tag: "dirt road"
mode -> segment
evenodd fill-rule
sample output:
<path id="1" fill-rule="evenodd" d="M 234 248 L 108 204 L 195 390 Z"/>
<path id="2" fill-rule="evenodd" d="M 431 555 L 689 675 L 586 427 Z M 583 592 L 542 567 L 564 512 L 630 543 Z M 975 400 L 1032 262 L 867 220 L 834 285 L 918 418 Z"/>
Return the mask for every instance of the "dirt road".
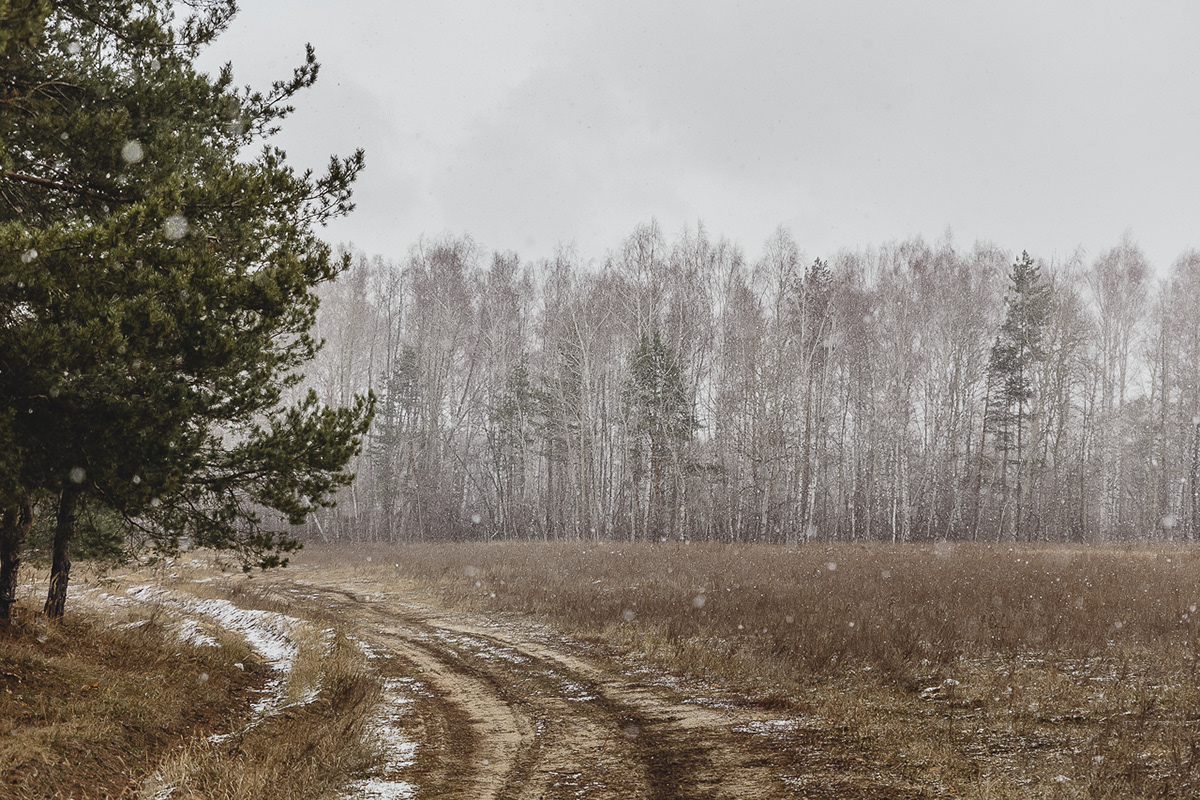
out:
<path id="1" fill-rule="evenodd" d="M 893 797 L 925 796 L 902 789 L 882 775 L 865 775 L 846 756 L 846 743 L 805 716 L 800 708 L 777 699 L 755 703 L 747 693 L 683 683 L 648 673 L 634 675 L 604 654 L 516 618 L 485 619 L 371 595 L 369 585 L 350 590 L 314 582 L 292 581 L 271 584 L 271 591 L 312 612 L 331 614 L 372 652 L 383 676 L 409 682 L 412 702 L 405 715 L 405 734 L 417 742 L 416 762 L 404 766 L 395 777 L 417 787 L 418 797 L 486 799 L 581 798 L 664 798 Z"/>

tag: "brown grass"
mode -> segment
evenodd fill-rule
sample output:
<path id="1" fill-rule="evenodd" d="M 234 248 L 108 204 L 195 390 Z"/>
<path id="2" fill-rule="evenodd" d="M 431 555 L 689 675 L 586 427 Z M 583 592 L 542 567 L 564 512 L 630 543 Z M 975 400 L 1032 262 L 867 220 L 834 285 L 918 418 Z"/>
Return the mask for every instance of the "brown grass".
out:
<path id="1" fill-rule="evenodd" d="M 91 575 L 82 564 L 80 587 L 62 626 L 52 626 L 25 604 L 19 608 L 18 624 L 0 633 L 0 790 L 0 798 L 74 797 L 78 798 L 153 797 L 170 785 L 172 798 L 327 798 L 349 781 L 369 773 L 378 756 L 363 730 L 379 699 L 379 681 L 359 649 L 335 631 L 334 620 L 309 614 L 293 635 L 299 651 L 285 688 L 280 712 L 255 720 L 250 712 L 271 672 L 240 638 L 208 626 L 204 632 L 219 639 L 220 647 L 195 646 L 178 641 L 170 605 L 140 604 L 126 611 L 108 606 L 103 613 L 88 613 L 84 585 L 98 579 L 112 595 L 145 582 L 192 596 L 230 599 L 238 606 L 296 615 L 295 608 L 241 577 L 196 584 L 195 577 L 218 578 L 223 570 L 198 562 L 113 575 Z"/>
<path id="2" fill-rule="evenodd" d="M 1069 549 L 996 546 L 817 546 L 793 549 L 750 545 L 523 544 L 313 548 L 299 562 L 325 571 L 344 570 L 400 590 L 429 592 L 442 602 L 485 611 L 531 613 L 586 639 L 604 642 L 659 669 L 738 687 L 749 696 L 822 719 L 889 768 L 922 780 L 933 795 L 981 797 L 1193 797 L 1200 789 L 1200 617 L 1200 553 L 1190 548 Z"/>
<path id="3" fill-rule="evenodd" d="M 173 756 L 143 790 L 142 797 L 153 797 L 166 786 L 175 787 L 171 798 L 217 800 L 274 800 L 278 798 L 327 798 L 349 781 L 368 772 L 378 757 L 366 735 L 366 726 L 379 699 L 379 681 L 365 669 L 363 654 L 342 636 L 335 636 L 329 647 L 324 636 L 313 634 L 301 642 L 301 652 L 287 692 L 293 704 L 224 742 L 197 741 Z M 312 702 L 296 702 L 318 687 L 320 691 Z"/>
<path id="4" fill-rule="evenodd" d="M 248 671 L 235 667 L 234 662 L 248 662 L 249 651 L 241 641 L 227 640 L 223 648 L 181 648 L 158 616 L 136 621 L 136 627 L 107 627 L 108 620 L 72 612 L 62 625 L 49 626 L 28 607 L 19 607 L 16 624 L 0 630 L 0 777 L 0 797 L 116 797 L 151 770 L 161 756 L 190 737 L 225 731 L 250 707 L 250 693 L 265 680 L 265 672 L 251 665 Z"/>
<path id="5" fill-rule="evenodd" d="M 280 708 L 260 718 L 244 721 L 233 736 L 215 741 L 196 737 L 161 762 L 154 775 L 141 786 L 138 797 L 153 798 L 170 787 L 172 800 L 259 800 L 328 798 L 353 779 L 368 774 L 378 760 L 375 744 L 368 739 L 368 721 L 372 719 L 381 695 L 379 677 L 369 668 L 365 654 L 343 635 L 331 615 L 306 606 L 302 613 L 284 598 L 263 590 L 252 578 L 227 576 L 215 582 L 196 583 L 198 577 L 215 577 L 203 560 L 185 565 L 175 564 L 169 573 L 160 570 L 153 583 L 188 597 L 225 599 L 244 609 L 256 609 L 302 618 L 289 634 L 298 651 L 282 693 Z"/>

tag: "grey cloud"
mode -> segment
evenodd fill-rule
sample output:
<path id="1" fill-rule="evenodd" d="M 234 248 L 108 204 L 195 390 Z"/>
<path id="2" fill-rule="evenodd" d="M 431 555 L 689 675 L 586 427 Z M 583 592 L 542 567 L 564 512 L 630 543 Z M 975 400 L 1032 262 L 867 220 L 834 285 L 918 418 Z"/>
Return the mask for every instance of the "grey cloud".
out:
<path id="1" fill-rule="evenodd" d="M 518 2 L 504 8 L 481 2 L 440 6 L 353 0 L 337 7 L 310 1 L 297 4 L 285 32 L 315 39 L 329 78 L 343 69 L 345 79 L 299 103 L 312 109 L 294 139 L 296 153 L 341 152 L 362 143 L 369 153 L 355 216 L 336 227 L 399 253 L 422 232 L 468 231 L 486 245 L 524 250 L 531 241 L 545 253 L 559 240 L 575 240 L 586 255 L 596 256 L 653 215 L 668 233 L 699 219 L 755 252 L 777 224 L 787 224 L 812 253 L 912 235 L 939 236 L 950 224 L 961 242 L 980 236 L 1041 253 L 1072 251 L 1079 242 L 1100 250 L 1130 226 L 1160 267 L 1189 245 L 1199 205 L 1193 189 L 1200 172 L 1194 132 L 1200 127 L 1200 72 L 1190 39 L 1200 20 L 1200 6 L 1072 0 L 1052 4 L 1023 0 L 997 5 L 942 0 L 908 3 L 837 0 L 763 0 L 753 3 L 648 0 L 577 4 Z M 271 56 L 243 46 L 234 61 Z"/>

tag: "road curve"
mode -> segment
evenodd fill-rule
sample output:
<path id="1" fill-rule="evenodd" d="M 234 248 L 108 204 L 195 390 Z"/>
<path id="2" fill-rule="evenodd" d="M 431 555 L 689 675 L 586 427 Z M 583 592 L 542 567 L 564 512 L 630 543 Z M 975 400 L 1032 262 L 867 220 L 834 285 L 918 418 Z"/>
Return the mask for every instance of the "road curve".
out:
<path id="1" fill-rule="evenodd" d="M 793 710 L 762 707 L 730 694 L 697 695 L 648 674 L 634 675 L 545 629 L 507 617 L 497 620 L 429 608 L 372 594 L 311 581 L 281 581 L 270 584 L 270 591 L 317 614 L 330 614 L 376 655 L 380 669 L 420 684 L 405 733 L 418 742 L 416 763 L 406 768 L 402 779 L 417 787 L 417 796 L 471 800 L 530 800 L 545 798 L 710 798 L 714 800 L 798 797 L 922 797 L 899 789 L 889 781 L 844 781 L 837 777 L 840 759 L 830 755 L 840 747 Z"/>

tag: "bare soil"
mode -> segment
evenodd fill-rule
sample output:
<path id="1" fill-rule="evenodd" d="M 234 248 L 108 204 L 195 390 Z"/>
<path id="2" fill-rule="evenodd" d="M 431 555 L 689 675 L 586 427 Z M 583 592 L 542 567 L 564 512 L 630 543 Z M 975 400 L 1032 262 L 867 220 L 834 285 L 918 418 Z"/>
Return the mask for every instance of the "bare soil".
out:
<path id="1" fill-rule="evenodd" d="M 322 581 L 318 571 L 294 582 L 270 583 L 271 590 L 289 598 L 300 613 L 330 613 L 373 650 L 383 671 L 416 680 L 416 702 L 408 718 L 408 734 L 418 742 L 417 760 L 394 776 L 416 785 L 419 797 L 460 798 L 772 798 L 781 797 L 902 798 L 931 796 L 904 775 L 904 769 L 851 735 L 828 730 L 807 714 L 804 704 L 774 695 L 755 698 L 754 692 L 688 683 L 648 672 L 632 673 L 603 646 L 564 639 L 559 633 L 507 614 L 480 616 L 443 610 L 382 594 L 380 586 L 361 579 L 352 589 Z"/>

